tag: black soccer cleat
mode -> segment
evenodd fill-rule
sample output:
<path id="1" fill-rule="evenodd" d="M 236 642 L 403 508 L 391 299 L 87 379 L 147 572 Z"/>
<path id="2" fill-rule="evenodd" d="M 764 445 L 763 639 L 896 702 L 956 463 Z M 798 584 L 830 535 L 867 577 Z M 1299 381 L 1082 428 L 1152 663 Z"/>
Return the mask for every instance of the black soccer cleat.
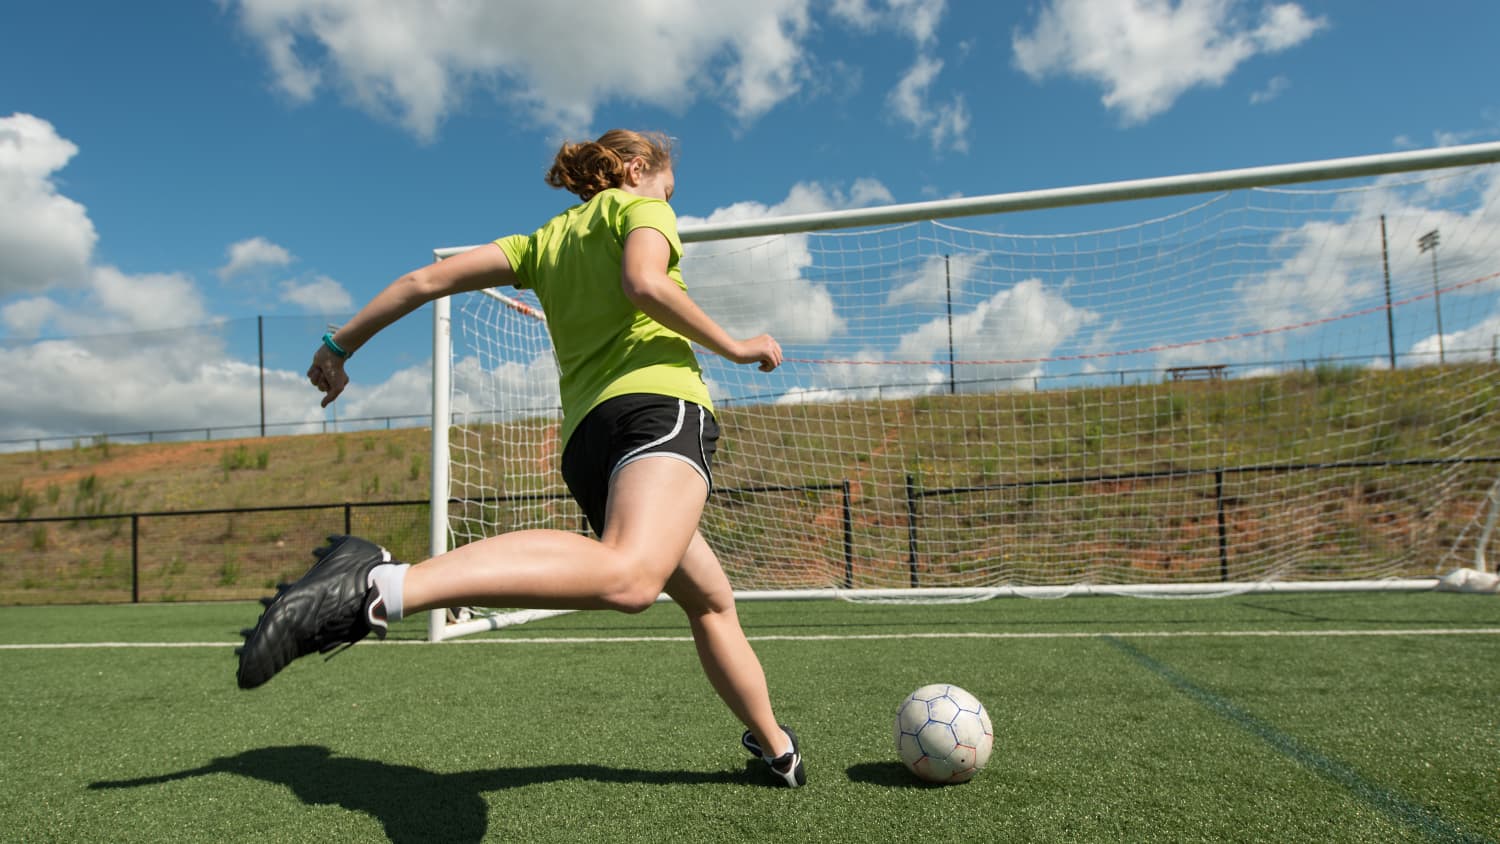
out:
<path id="1" fill-rule="evenodd" d="M 254 628 L 243 632 L 247 642 L 235 651 L 239 655 L 238 686 L 249 690 L 265 683 L 294 659 L 315 652 L 325 652 L 354 644 L 373 632 L 381 639 L 385 636 L 387 625 L 377 590 L 368 584 L 369 574 L 374 567 L 392 561 L 390 553 L 378 545 L 353 536 L 329 536 L 329 546 L 313 551 L 318 560 L 300 580 L 286 587 L 270 598 L 261 600 L 267 606 Z"/>
<path id="2" fill-rule="evenodd" d="M 780 727 L 792 743 L 791 750 L 773 759 L 767 758 L 754 734 L 748 730 L 743 733 L 741 742 L 747 751 L 766 762 L 776 785 L 788 787 L 799 787 L 806 784 L 806 776 L 798 739 L 794 731 L 788 726 L 781 723 Z"/>

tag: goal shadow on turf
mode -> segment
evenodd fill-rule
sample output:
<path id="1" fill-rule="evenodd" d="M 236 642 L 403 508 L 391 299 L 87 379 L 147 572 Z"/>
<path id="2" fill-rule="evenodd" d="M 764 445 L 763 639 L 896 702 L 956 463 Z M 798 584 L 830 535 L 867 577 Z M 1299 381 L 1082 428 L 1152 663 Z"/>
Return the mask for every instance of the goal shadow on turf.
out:
<path id="1" fill-rule="evenodd" d="M 232 774 L 286 787 L 305 805 L 331 805 L 368 815 L 379 821 L 392 844 L 438 841 L 477 842 L 485 840 L 491 808 L 484 794 L 527 785 L 574 780 L 621 784 L 696 785 L 707 784 L 753 784 L 749 774 L 729 771 L 649 770 L 585 764 L 564 764 L 439 773 L 416 767 L 340 755 L 323 746 L 298 745 L 255 749 L 214 759 L 205 766 L 136 779 L 95 781 L 87 787 L 94 791 L 152 786 L 217 774 Z M 296 829 L 297 819 L 287 817 L 288 829 Z M 269 837 L 275 837 L 269 821 L 263 829 Z"/>

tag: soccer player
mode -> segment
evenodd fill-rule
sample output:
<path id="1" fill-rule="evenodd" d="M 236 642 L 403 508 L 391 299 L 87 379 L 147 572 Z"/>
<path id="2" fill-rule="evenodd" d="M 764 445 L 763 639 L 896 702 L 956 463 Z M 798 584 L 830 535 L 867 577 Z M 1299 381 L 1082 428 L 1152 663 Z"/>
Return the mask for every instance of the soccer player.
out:
<path id="1" fill-rule="evenodd" d="M 397 278 L 318 347 L 307 375 L 328 406 L 349 384 L 344 361 L 379 331 L 429 301 L 451 294 L 507 285 L 534 290 L 544 310 L 561 373 L 563 477 L 598 538 L 562 531 L 529 529 L 490 537 L 412 566 L 394 561 L 382 547 L 356 537 L 333 537 L 309 573 L 273 598 L 241 649 L 237 682 L 245 689 L 262 685 L 294 658 L 358 641 L 373 631 L 383 638 L 389 622 L 423 610 L 473 605 L 643 611 L 665 590 L 685 612 L 708 680 L 746 728 L 741 744 L 766 762 L 774 783 L 794 787 L 806 782 L 797 736 L 774 716 L 762 667 L 739 623 L 730 583 L 697 526 L 712 485 L 711 462 L 719 430 L 690 340 L 732 361 L 772 372 L 782 361 L 782 349 L 771 335 L 733 338 L 689 298 L 678 267 L 682 250 L 670 201 L 675 187 L 670 141 L 660 135 L 613 129 L 592 142 L 563 143 L 545 180 L 582 200 L 529 235 L 510 235 Z"/>

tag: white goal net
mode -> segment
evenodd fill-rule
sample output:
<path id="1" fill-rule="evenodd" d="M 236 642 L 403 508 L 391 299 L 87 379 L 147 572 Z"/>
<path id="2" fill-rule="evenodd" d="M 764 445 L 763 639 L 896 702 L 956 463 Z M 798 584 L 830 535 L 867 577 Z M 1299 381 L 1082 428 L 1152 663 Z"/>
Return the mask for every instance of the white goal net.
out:
<path id="1" fill-rule="evenodd" d="M 683 272 L 693 297 L 733 335 L 774 334 L 788 361 L 771 375 L 699 352 L 723 431 L 703 529 L 739 590 L 785 595 L 1053 594 L 1105 590 L 1174 594 L 1311 584 L 1430 583 L 1439 573 L 1485 560 L 1490 493 L 1500 469 L 1500 165 L 1500 144 L 766 220 L 682 220 Z M 459 297 L 439 317 L 435 387 L 450 478 L 434 497 L 449 546 L 517 528 L 585 529 L 560 479 L 556 374 L 543 315 L 528 294 L 500 291 Z"/>

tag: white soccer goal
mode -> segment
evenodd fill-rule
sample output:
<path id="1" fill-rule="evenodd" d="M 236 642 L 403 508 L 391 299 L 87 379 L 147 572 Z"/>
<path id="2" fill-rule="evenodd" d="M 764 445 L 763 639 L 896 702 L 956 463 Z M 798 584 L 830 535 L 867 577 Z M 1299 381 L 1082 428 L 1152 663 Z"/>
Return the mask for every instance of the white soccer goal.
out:
<path id="1" fill-rule="evenodd" d="M 703 528 L 742 597 L 971 598 L 1088 593 L 1187 595 L 1259 590 L 1434 588 L 1456 566 L 1482 572 L 1494 532 L 1500 438 L 1500 142 L 1421 151 L 769 219 L 682 220 L 683 273 L 696 300 L 734 335 L 775 334 L 788 360 L 771 375 L 700 354 L 724 433 Z M 584 528 L 559 476 L 557 379 L 543 315 L 529 294 L 492 291 L 437 303 L 434 329 L 433 552 L 517 527 Z M 434 613 L 432 639 L 501 625 L 486 615 L 455 626 Z"/>

